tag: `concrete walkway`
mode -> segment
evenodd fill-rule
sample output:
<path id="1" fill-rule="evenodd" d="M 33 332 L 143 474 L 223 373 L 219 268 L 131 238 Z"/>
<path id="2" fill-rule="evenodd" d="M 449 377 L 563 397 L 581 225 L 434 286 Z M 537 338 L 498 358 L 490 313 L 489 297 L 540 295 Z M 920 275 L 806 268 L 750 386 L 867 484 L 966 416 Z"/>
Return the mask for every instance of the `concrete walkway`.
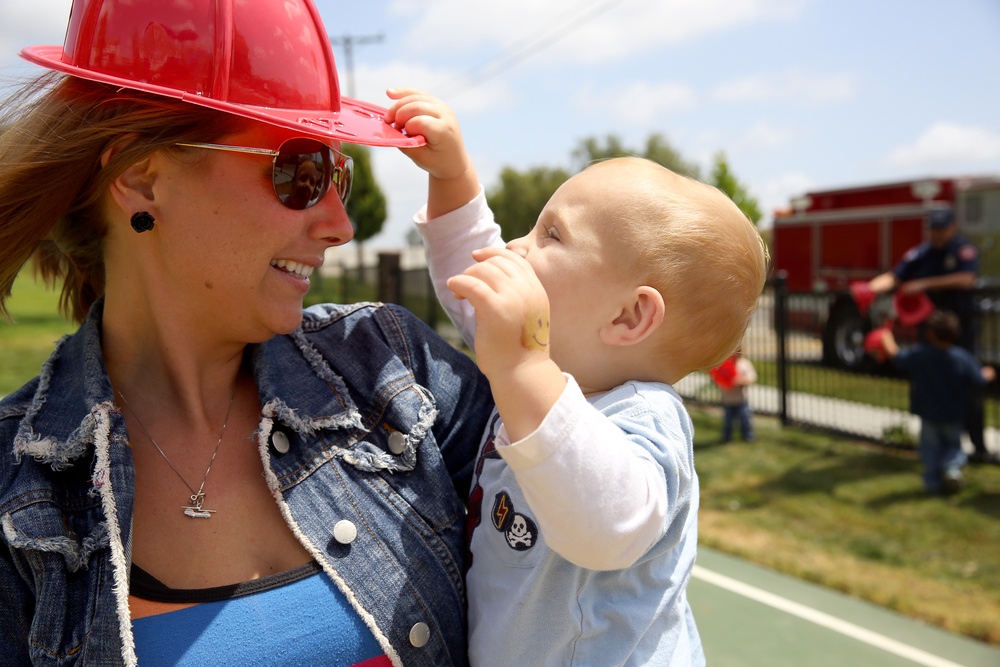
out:
<path id="1" fill-rule="evenodd" d="M 789 418 L 796 421 L 879 440 L 888 428 L 901 427 L 910 433 L 915 443 L 919 432 L 920 420 L 907 412 L 874 406 L 868 404 L 789 391 L 787 398 L 787 406 Z M 749 387 L 748 396 L 752 409 L 762 414 L 780 414 L 780 395 L 777 388 L 759 385 Z M 706 373 L 694 373 L 676 384 L 675 388 L 682 397 L 692 399 L 701 399 L 713 382 Z M 1000 454 L 1000 432 L 995 428 L 987 428 L 984 433 L 985 444 L 990 451 Z M 963 433 L 963 449 L 971 453 L 973 448 L 967 436 Z"/>

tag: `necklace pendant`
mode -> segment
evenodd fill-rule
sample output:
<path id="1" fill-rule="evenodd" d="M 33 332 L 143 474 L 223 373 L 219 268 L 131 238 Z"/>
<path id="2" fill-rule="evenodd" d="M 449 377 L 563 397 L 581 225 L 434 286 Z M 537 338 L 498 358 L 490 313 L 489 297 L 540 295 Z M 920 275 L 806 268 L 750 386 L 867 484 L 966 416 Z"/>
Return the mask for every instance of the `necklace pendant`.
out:
<path id="1" fill-rule="evenodd" d="M 201 490 L 190 496 L 191 505 L 182 508 L 186 516 L 193 518 L 202 518 L 209 519 L 215 510 L 208 509 L 203 509 L 205 495 Z"/>
<path id="2" fill-rule="evenodd" d="M 188 498 L 191 504 L 181 508 L 187 517 L 209 519 L 216 510 L 204 509 L 205 494 L 203 490 L 215 459 L 223 440 L 231 409 L 240 383 L 235 383 L 233 391 L 216 446 L 202 479 L 201 485 L 197 491 L 191 486 L 161 448 L 132 409 L 123 393 L 118 392 L 124 405 L 131 412 L 133 417 L 155 449 L 183 483 L 193 494 Z"/>
<path id="3" fill-rule="evenodd" d="M 209 519 L 216 510 L 206 509 L 202 509 L 195 506 L 188 506 L 183 508 L 185 515 L 189 517 Z"/>

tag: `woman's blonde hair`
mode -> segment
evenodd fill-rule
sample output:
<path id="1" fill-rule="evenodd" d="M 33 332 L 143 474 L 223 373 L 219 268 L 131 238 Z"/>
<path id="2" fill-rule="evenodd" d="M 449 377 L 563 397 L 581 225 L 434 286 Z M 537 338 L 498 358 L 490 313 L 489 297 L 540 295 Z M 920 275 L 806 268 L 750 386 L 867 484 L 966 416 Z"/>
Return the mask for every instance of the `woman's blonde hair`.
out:
<path id="1" fill-rule="evenodd" d="M 237 130 L 243 122 L 237 117 L 185 102 L 48 72 L 27 83 L 5 101 L 0 118 L 0 252 L 0 316 L 9 317 L 6 302 L 18 272 L 32 258 L 36 272 L 50 284 L 62 283 L 60 310 L 79 324 L 95 301 L 105 292 L 103 244 L 107 229 L 102 206 L 110 185 L 126 168 L 159 150 L 171 150 L 177 142 L 212 141 Z M 122 144 L 102 168 L 102 153 L 116 140 Z"/>

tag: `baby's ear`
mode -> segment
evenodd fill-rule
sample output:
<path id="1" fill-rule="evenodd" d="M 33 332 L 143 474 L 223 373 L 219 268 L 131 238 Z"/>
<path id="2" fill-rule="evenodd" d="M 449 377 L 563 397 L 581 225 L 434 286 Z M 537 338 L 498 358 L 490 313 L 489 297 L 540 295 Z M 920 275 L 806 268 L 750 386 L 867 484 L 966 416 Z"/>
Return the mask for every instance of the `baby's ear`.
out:
<path id="1" fill-rule="evenodd" d="M 655 332 L 663 321 L 665 310 L 663 298 L 659 291 L 649 286 L 640 286 L 633 291 L 614 320 L 604 325 L 601 330 L 601 340 L 608 345 L 632 345 L 640 342 Z"/>

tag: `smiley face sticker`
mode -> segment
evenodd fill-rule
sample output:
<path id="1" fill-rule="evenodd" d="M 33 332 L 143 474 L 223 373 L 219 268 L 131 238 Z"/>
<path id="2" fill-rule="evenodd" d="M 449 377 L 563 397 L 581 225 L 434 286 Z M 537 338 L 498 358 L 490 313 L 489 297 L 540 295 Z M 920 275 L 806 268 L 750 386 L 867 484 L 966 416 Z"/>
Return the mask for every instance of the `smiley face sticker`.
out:
<path id="1" fill-rule="evenodd" d="M 549 345 L 550 329 L 549 317 L 547 311 L 542 311 L 526 318 L 522 330 L 522 346 L 528 350 L 546 351 Z"/>

